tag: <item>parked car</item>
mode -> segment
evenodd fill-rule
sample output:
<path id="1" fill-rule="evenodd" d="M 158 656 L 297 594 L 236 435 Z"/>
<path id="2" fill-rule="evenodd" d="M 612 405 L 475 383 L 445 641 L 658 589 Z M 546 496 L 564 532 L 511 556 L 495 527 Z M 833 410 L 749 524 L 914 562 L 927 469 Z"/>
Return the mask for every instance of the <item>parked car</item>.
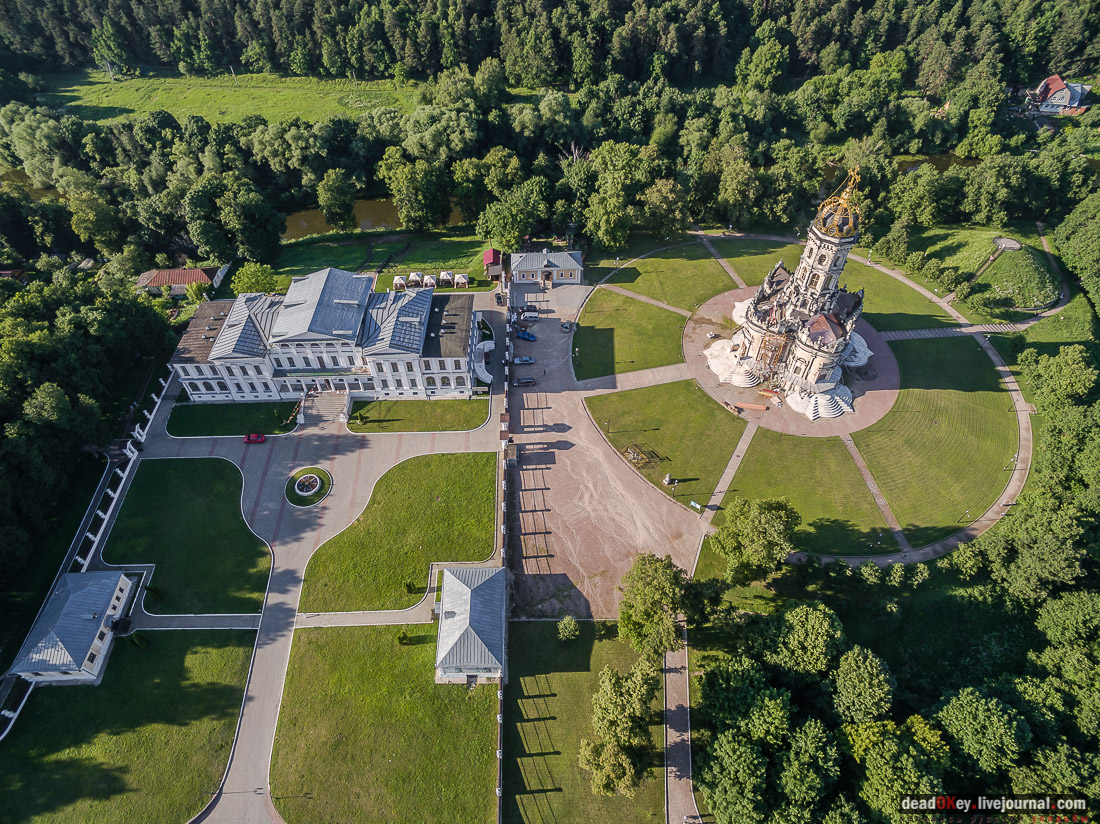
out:
<path id="1" fill-rule="evenodd" d="M 538 314 L 539 310 L 538 306 L 534 304 L 528 303 L 523 306 L 523 311 Z"/>
<path id="2" fill-rule="evenodd" d="M 537 381 L 534 377 L 522 377 L 514 379 L 513 386 L 520 387 L 537 385 Z"/>
<path id="3" fill-rule="evenodd" d="M 530 341 L 536 341 L 537 339 L 535 335 L 531 333 L 524 330 L 517 331 L 517 337 L 523 340 Z"/>
<path id="4" fill-rule="evenodd" d="M 566 321 L 560 324 L 561 331 L 567 333 L 571 331 L 572 325 L 571 323 Z"/>
<path id="5" fill-rule="evenodd" d="M 520 317 L 521 320 L 531 322 L 539 320 L 540 316 L 538 312 L 524 311 Z"/>
<path id="6" fill-rule="evenodd" d="M 244 442 L 248 444 L 263 443 L 266 439 L 265 435 L 256 433 L 247 435 L 244 439 Z"/>
<path id="7" fill-rule="evenodd" d="M 494 295 L 495 301 L 498 306 L 503 306 L 505 303 L 504 299 L 504 295 L 500 292 L 495 292 Z"/>
<path id="8" fill-rule="evenodd" d="M 516 365 L 529 365 L 534 363 L 534 358 L 531 356 L 521 356 L 514 359 L 513 363 Z"/>

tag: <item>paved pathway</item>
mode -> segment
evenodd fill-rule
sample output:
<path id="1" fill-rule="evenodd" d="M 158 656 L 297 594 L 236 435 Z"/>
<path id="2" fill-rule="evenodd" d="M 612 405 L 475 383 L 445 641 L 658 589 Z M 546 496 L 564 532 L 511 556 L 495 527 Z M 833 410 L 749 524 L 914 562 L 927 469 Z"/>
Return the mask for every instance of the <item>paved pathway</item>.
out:
<path id="1" fill-rule="evenodd" d="M 707 523 L 711 522 L 721 503 L 758 428 L 758 423 L 749 421 L 735 448 L 734 452 L 715 489 L 706 507 L 704 519 Z"/>
<path id="2" fill-rule="evenodd" d="M 599 288 L 620 294 L 640 301 L 681 315 L 685 317 L 690 317 L 692 313 L 689 311 L 663 302 L 618 286 L 604 283 L 601 283 Z"/>
<path id="3" fill-rule="evenodd" d="M 737 273 L 725 258 L 719 254 L 711 242 L 710 238 L 700 232 L 698 235 L 703 245 L 712 256 L 716 259 L 726 272 L 740 288 L 746 288 L 747 284 Z"/>
<path id="4" fill-rule="evenodd" d="M 690 718 L 690 673 L 688 669 L 688 652 L 685 633 L 685 643 L 676 650 L 665 654 L 663 671 L 664 685 L 666 824 L 682 824 L 683 820 L 697 821 L 699 816 L 693 793 Z"/>
<path id="5" fill-rule="evenodd" d="M 867 465 L 855 444 L 850 434 L 840 436 L 890 530 L 901 549 L 908 551 L 912 548 L 900 525 L 874 479 Z"/>
<path id="6" fill-rule="evenodd" d="M 166 400 L 150 425 L 142 460 L 203 457 L 221 457 L 236 464 L 243 474 L 242 513 L 250 527 L 272 550 L 272 567 L 263 609 L 259 616 L 160 616 L 138 613 L 146 629 L 246 624 L 257 628 L 256 646 L 236 738 L 224 783 L 210 805 L 194 820 L 242 824 L 281 821 L 271 802 L 268 781 L 269 766 L 304 575 L 310 556 L 322 543 L 342 531 L 364 508 L 378 479 L 394 465 L 414 456 L 437 453 L 499 450 L 498 417 L 504 406 L 500 380 L 496 382 L 488 422 L 471 432 L 352 434 L 326 410 L 307 410 L 306 423 L 288 435 L 271 437 L 262 445 L 245 445 L 240 438 L 169 438 L 164 427 L 172 405 Z M 333 475 L 333 490 L 324 502 L 307 510 L 289 506 L 284 495 L 285 478 L 293 468 L 319 464 Z M 492 320 L 499 336 L 502 318 L 487 293 L 479 296 L 477 308 Z M 368 622 L 364 617 L 347 617 L 335 620 Z M 370 620 L 381 621 L 385 616 L 375 614 Z"/>
<path id="7" fill-rule="evenodd" d="M 690 379 L 693 375 L 686 362 L 664 366 L 584 380 L 576 382 L 576 389 L 587 394 L 598 394 L 639 388 Z"/>

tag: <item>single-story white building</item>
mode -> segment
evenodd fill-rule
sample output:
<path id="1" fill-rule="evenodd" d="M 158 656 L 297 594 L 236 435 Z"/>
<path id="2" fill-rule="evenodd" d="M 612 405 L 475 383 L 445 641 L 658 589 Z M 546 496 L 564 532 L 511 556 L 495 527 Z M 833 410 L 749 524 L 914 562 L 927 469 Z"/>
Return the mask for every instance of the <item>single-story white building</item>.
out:
<path id="1" fill-rule="evenodd" d="M 516 283 L 531 283 L 544 282 L 553 284 L 564 283 L 583 284 L 583 265 L 581 251 L 566 251 L 553 252 L 546 248 L 542 252 L 519 253 L 510 255 L 510 266 L 512 281 Z"/>
<path id="2" fill-rule="evenodd" d="M 503 567 L 484 568 L 449 568 L 444 570 L 443 577 L 436 664 L 436 683 L 454 683 L 471 684 L 499 681 L 503 678 L 506 641 L 507 575 Z"/>
<path id="3" fill-rule="evenodd" d="M 9 672 L 35 684 L 98 683 L 114 637 L 116 622 L 125 612 L 134 582 L 121 572 L 102 571 L 64 574 L 47 601 L 16 657 Z"/>

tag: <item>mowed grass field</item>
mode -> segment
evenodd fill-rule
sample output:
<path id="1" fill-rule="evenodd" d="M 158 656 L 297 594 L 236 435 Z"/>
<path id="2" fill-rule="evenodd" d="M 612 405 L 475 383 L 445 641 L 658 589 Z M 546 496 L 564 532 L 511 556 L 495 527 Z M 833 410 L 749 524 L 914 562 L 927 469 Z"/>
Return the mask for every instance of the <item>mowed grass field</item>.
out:
<path id="1" fill-rule="evenodd" d="M 585 400 L 592 418 L 622 456 L 633 445 L 647 460 L 636 467 L 643 476 L 663 492 L 686 506 L 693 500 L 705 508 L 745 428 L 745 422 L 726 410 L 710 398 L 692 379 L 627 391 L 591 396 Z M 678 482 L 675 491 L 661 482 L 667 472 Z"/>
<path id="2" fill-rule="evenodd" d="M 331 267 L 356 272 L 364 268 L 373 257 L 372 248 L 379 238 L 375 235 L 366 235 L 360 238 L 345 238 L 326 240 L 311 239 L 283 242 L 275 269 L 279 290 L 284 293 L 289 286 L 291 278 L 306 275 L 322 269 Z"/>
<path id="3" fill-rule="evenodd" d="M 591 737 L 591 698 L 598 687 L 599 672 L 607 665 L 624 672 L 637 660 L 637 654 L 618 639 L 614 624 L 584 621 L 580 623 L 580 636 L 569 642 L 559 642 L 554 622 L 512 622 L 509 627 L 509 678 L 504 697 L 504 821 L 513 824 L 563 824 L 567 822 L 615 822 L 619 824 L 642 824 L 664 822 L 664 786 L 661 776 L 662 728 L 660 724 L 660 693 L 655 704 L 652 724 L 653 754 L 651 765 L 633 798 L 618 795 L 611 797 L 592 794 L 589 776 L 578 764 L 581 739 Z"/>
<path id="4" fill-rule="evenodd" d="M 849 292 L 855 292 L 862 288 L 866 289 L 863 316 L 877 331 L 885 331 L 932 328 L 956 325 L 946 310 L 901 281 L 862 263 L 849 259 L 846 263 L 839 281 L 841 286 L 847 285 Z"/>
<path id="5" fill-rule="evenodd" d="M 744 281 L 747 285 L 754 286 L 762 284 L 766 276 L 781 259 L 789 269 L 793 271 L 800 259 L 803 247 L 798 243 L 791 244 L 778 241 L 754 239 L 732 239 L 712 238 L 711 242 L 715 248 L 727 261 Z"/>
<path id="6" fill-rule="evenodd" d="M 315 122 L 334 115 L 353 117 L 381 105 L 411 112 L 416 102 L 416 91 L 414 86 L 401 87 L 393 80 L 352 81 L 286 77 L 270 74 L 227 74 L 209 77 L 188 77 L 162 71 L 153 76 L 113 81 L 102 71 L 88 70 L 81 72 L 43 75 L 46 90 L 38 96 L 41 102 L 88 120 L 107 120 L 161 110 L 168 111 L 180 121 L 193 114 L 212 122 L 236 122 L 248 115 L 261 115 L 271 122 L 296 117 Z"/>
<path id="7" fill-rule="evenodd" d="M 802 525 L 796 533 L 796 544 L 800 550 L 822 554 L 874 554 L 895 551 L 897 545 L 849 452 L 839 438 L 798 437 L 760 428 L 756 432 L 722 503 L 724 508 L 733 497 L 758 498 L 787 497 L 802 517 Z M 712 521 L 716 526 L 724 522 L 724 511 L 719 510 Z"/>
<path id="8" fill-rule="evenodd" d="M 466 274 L 469 278 L 470 288 L 483 289 L 493 286 L 484 276 L 483 252 L 491 246 L 488 242 L 469 233 L 469 227 L 401 236 L 409 241 L 408 248 L 399 255 L 380 273 L 374 288 L 382 292 L 392 288 L 393 278 L 398 275 L 405 276 L 414 271 L 438 277 L 441 271 L 451 270 L 456 274 Z"/>
<path id="9" fill-rule="evenodd" d="M 437 400 L 428 402 L 391 400 L 354 402 L 347 429 L 356 433 L 459 431 L 475 429 L 484 424 L 488 416 L 490 403 L 488 398 L 473 398 L 469 399 Z"/>
<path id="10" fill-rule="evenodd" d="M 235 731 L 255 635 L 252 631 L 163 631 L 144 634 L 149 648 L 139 649 L 122 639 L 116 642 L 101 685 L 36 689 L 0 750 L 0 819 L 9 824 L 57 824 L 183 822 L 198 814 L 209 801 L 224 773 Z"/>
<path id="11" fill-rule="evenodd" d="M 574 359 L 574 372 L 578 380 L 640 370 L 682 362 L 683 358 L 681 341 L 686 318 L 681 315 L 605 289 L 597 289 L 589 297 L 579 318 L 572 344 L 580 352 Z"/>
<path id="12" fill-rule="evenodd" d="M 891 345 L 900 367 L 902 390 L 892 410 L 882 419 L 866 429 L 853 433 L 852 437 L 912 546 L 918 547 L 949 536 L 983 513 L 1004 490 L 1018 445 L 1018 431 L 1012 402 L 989 358 L 971 337 L 896 342 Z"/>
<path id="13" fill-rule="evenodd" d="M 647 257 L 623 266 L 610 277 L 607 282 L 684 310 L 694 311 L 695 307 L 713 297 L 737 286 L 701 243 L 695 242 L 656 252 Z"/>
<path id="14" fill-rule="evenodd" d="M 379 479 L 365 509 L 353 524 L 316 550 L 307 566 L 299 610 L 305 612 L 399 609 L 416 604 L 425 591 L 431 561 L 481 561 L 493 553 L 495 520 L 496 453 L 465 453 L 416 456 L 394 467 Z M 414 592 L 406 592 L 405 582 L 413 584 Z"/>
<path id="15" fill-rule="evenodd" d="M 103 559 L 111 564 L 155 563 L 152 585 L 164 595 L 161 601 L 148 594 L 144 602 L 147 611 L 166 614 L 195 613 L 251 613 L 261 610 L 270 566 L 270 553 L 266 545 L 248 528 L 241 515 L 242 478 L 240 470 L 231 462 L 218 458 L 144 460 L 139 465 L 106 544 Z"/>
<path id="16" fill-rule="evenodd" d="M 269 435 L 288 433 L 297 427 L 297 419 L 294 413 L 296 402 L 229 403 L 201 403 L 179 404 L 173 407 L 166 426 L 169 434 L 178 437 L 213 436 L 242 436 L 253 433 Z"/>
<path id="17" fill-rule="evenodd" d="M 456 685 L 437 685 L 433 682 L 437 627 L 431 625 L 312 628 L 295 632 L 271 765 L 272 796 L 286 824 L 332 824 L 336 822 L 402 822 L 490 824 L 496 818 L 496 687 L 486 684 L 472 691 Z M 397 645 L 396 634 L 404 629 L 409 635 L 409 645 Z"/>

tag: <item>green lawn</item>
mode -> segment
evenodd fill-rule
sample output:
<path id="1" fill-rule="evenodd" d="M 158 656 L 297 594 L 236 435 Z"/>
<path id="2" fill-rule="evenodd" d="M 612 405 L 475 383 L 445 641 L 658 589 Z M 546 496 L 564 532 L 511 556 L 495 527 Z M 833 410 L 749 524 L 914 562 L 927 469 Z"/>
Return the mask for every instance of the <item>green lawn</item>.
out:
<path id="1" fill-rule="evenodd" d="M 272 796 L 286 824 L 331 824 L 335 822 L 455 822 L 488 824 L 496 819 L 496 687 L 486 684 L 472 691 L 457 685 L 434 684 L 435 625 L 302 629 L 295 633 L 271 765 Z M 410 635 L 410 645 L 398 646 L 395 635 L 403 629 Z"/>
<path id="2" fill-rule="evenodd" d="M 803 248 L 801 244 L 789 244 L 778 241 L 751 239 L 711 239 L 713 246 L 730 264 L 747 285 L 753 286 L 762 284 L 766 276 L 781 259 L 792 272 L 800 260 Z"/>
<path id="3" fill-rule="evenodd" d="M 297 427 L 297 419 L 295 413 L 296 401 L 282 402 L 230 403 L 185 403 L 175 405 L 170 414 L 166 427 L 169 434 L 178 437 L 217 436 L 242 436 L 253 433 L 269 435 L 288 433 Z"/>
<path id="4" fill-rule="evenodd" d="M 414 270 L 438 278 L 440 271 L 450 270 L 458 274 L 468 274 L 471 288 L 492 288 L 492 283 L 485 278 L 482 254 L 490 246 L 488 242 L 469 233 L 469 227 L 459 227 L 455 229 L 407 235 L 401 238 L 409 241 L 408 248 L 387 266 L 376 281 L 375 290 L 383 292 L 392 287 L 393 277 L 399 275 L 406 276 Z"/>
<path id="5" fill-rule="evenodd" d="M 35 691 L 0 751 L 0 819 L 11 824 L 82 824 L 107 821 L 122 824 L 187 821 L 203 809 L 223 776 L 234 735 L 255 635 L 251 631 L 157 631 L 144 634 L 150 646 L 141 650 L 122 639 L 115 645 L 101 685 L 46 688 Z"/>
<path id="6" fill-rule="evenodd" d="M 996 500 L 1006 486 L 1011 459 L 1017 451 L 1018 434 L 1011 400 L 986 353 L 969 337 L 897 342 L 891 345 L 900 367 L 902 390 L 891 412 L 869 428 L 853 433 L 853 438 L 891 508 L 914 548 L 949 536 L 967 524 L 966 511 L 975 520 Z"/>
<path id="7" fill-rule="evenodd" d="M 14 563 L 4 576 L 0 577 L 0 602 L 5 605 L 6 619 L 0 627 L 0 672 L 6 672 L 24 640 L 78 529 L 106 467 L 105 460 L 81 451 L 68 476 L 68 485 L 63 495 L 56 495 L 50 515 L 41 523 L 35 525 L 34 550 L 22 564 Z"/>
<path id="8" fill-rule="evenodd" d="M 684 235 L 676 236 L 669 240 L 646 233 L 632 233 L 626 247 L 617 251 L 591 250 L 585 259 L 585 282 L 591 284 L 599 283 L 613 271 L 620 266 L 643 255 L 668 246 L 682 246 L 693 241 L 691 237 Z"/>
<path id="9" fill-rule="evenodd" d="M 317 549 L 308 564 L 299 609 L 303 612 L 349 611 L 405 608 L 418 602 L 424 593 L 431 561 L 480 561 L 490 556 L 494 547 L 495 511 L 495 453 L 431 454 L 412 458 L 391 469 L 377 482 L 368 505 L 352 525 Z M 406 581 L 414 584 L 414 593 L 406 592 Z"/>
<path id="10" fill-rule="evenodd" d="M 732 497 L 756 498 L 787 497 L 802 517 L 802 525 L 796 535 L 796 546 L 805 551 L 827 554 L 850 554 L 891 552 L 898 547 L 852 458 L 839 438 L 798 437 L 760 428 L 755 434 L 723 502 L 723 508 Z M 717 527 L 724 519 L 724 511 L 718 511 L 712 521 Z M 788 471 L 797 466 L 797 472 Z"/>
<path id="11" fill-rule="evenodd" d="M 621 455 L 632 445 L 643 458 L 637 469 L 659 489 L 685 505 L 694 501 L 706 507 L 745 427 L 745 422 L 713 401 L 692 379 L 644 388 L 589 397 L 585 401 L 594 420 Z M 678 482 L 676 490 L 661 483 L 667 472 Z"/>
<path id="12" fill-rule="evenodd" d="M 286 242 L 281 246 L 278 261 L 275 269 L 280 292 L 285 292 L 289 287 L 292 278 L 306 275 L 319 270 L 331 267 L 356 272 L 366 267 L 374 257 L 372 246 L 378 235 L 367 235 L 362 237 L 321 240 L 311 238 L 306 240 Z"/>
<path id="13" fill-rule="evenodd" d="M 701 243 L 695 242 L 664 250 L 620 268 L 608 281 L 631 291 L 689 311 L 713 297 L 736 287 L 735 283 Z"/>
<path id="14" fill-rule="evenodd" d="M 598 289 L 587 299 L 572 340 L 580 355 L 574 358 L 574 371 L 578 380 L 645 369 L 682 362 L 683 358 L 681 341 L 686 318 L 678 314 L 605 289 Z"/>
<path id="15" fill-rule="evenodd" d="M 323 500 L 331 492 L 332 478 L 327 471 L 319 467 L 305 467 L 294 472 L 287 481 L 285 488 L 285 494 L 288 501 L 295 506 L 304 507 L 312 506 Z M 318 479 L 318 486 L 314 492 L 306 495 L 299 494 L 295 487 L 296 481 L 308 474 L 316 475 Z"/>
<path id="16" fill-rule="evenodd" d="M 945 309 L 922 295 L 914 289 L 892 277 L 860 262 L 848 260 L 840 277 L 840 285 L 854 292 L 861 288 L 865 288 L 865 300 L 863 317 L 878 331 L 931 328 L 956 325 L 954 321 Z"/>
<path id="17" fill-rule="evenodd" d="M 391 400 L 354 402 L 347 428 L 356 433 L 455 431 L 476 429 L 484 423 L 488 417 L 490 402 L 488 398 L 421 401 L 409 401 Z"/>
<path id="18" fill-rule="evenodd" d="M 654 750 L 652 764 L 634 797 L 593 795 L 588 774 L 577 765 L 581 739 L 591 736 L 591 698 L 598 686 L 598 674 L 606 665 L 625 671 L 638 658 L 635 652 L 617 639 L 614 624 L 581 621 L 579 638 L 564 643 L 558 640 L 554 622 L 512 622 L 509 627 L 509 682 L 505 688 L 503 767 L 504 773 L 504 820 L 510 824 L 563 824 L 567 822 L 614 822 L 624 824 L 664 821 L 664 787 L 661 774 L 662 756 L 662 728 L 659 721 L 660 698 L 655 702 L 652 732 Z"/>
<path id="19" fill-rule="evenodd" d="M 416 88 L 409 86 L 403 87 L 391 80 L 354 81 L 283 77 L 272 74 L 237 74 L 236 79 L 227 74 L 210 77 L 188 77 L 160 71 L 154 76 L 112 82 L 103 71 L 88 71 L 41 76 L 47 90 L 39 96 L 41 102 L 87 120 L 101 121 L 165 109 L 181 121 L 189 115 L 198 115 L 212 122 L 237 122 L 247 115 L 260 115 L 273 122 L 298 117 L 313 122 L 332 116 L 356 116 L 366 110 L 382 106 L 411 111 L 416 103 Z"/>
<path id="20" fill-rule="evenodd" d="M 1025 308 L 1042 307 L 1058 299 L 1060 288 L 1059 281 L 1049 269 L 1045 253 L 1026 246 L 1021 250 L 1003 252 L 974 282 L 973 289 L 976 294 L 991 301 L 992 305 L 1010 309 L 1016 307 Z"/>
<path id="21" fill-rule="evenodd" d="M 162 601 L 148 595 L 144 604 L 149 611 L 168 614 L 185 613 L 251 613 L 261 610 L 270 566 L 270 553 L 266 545 L 249 530 L 241 515 L 242 477 L 236 465 L 219 458 L 143 460 L 139 465 L 104 549 L 104 560 L 113 564 L 156 563 L 152 583 L 164 596 Z"/>

